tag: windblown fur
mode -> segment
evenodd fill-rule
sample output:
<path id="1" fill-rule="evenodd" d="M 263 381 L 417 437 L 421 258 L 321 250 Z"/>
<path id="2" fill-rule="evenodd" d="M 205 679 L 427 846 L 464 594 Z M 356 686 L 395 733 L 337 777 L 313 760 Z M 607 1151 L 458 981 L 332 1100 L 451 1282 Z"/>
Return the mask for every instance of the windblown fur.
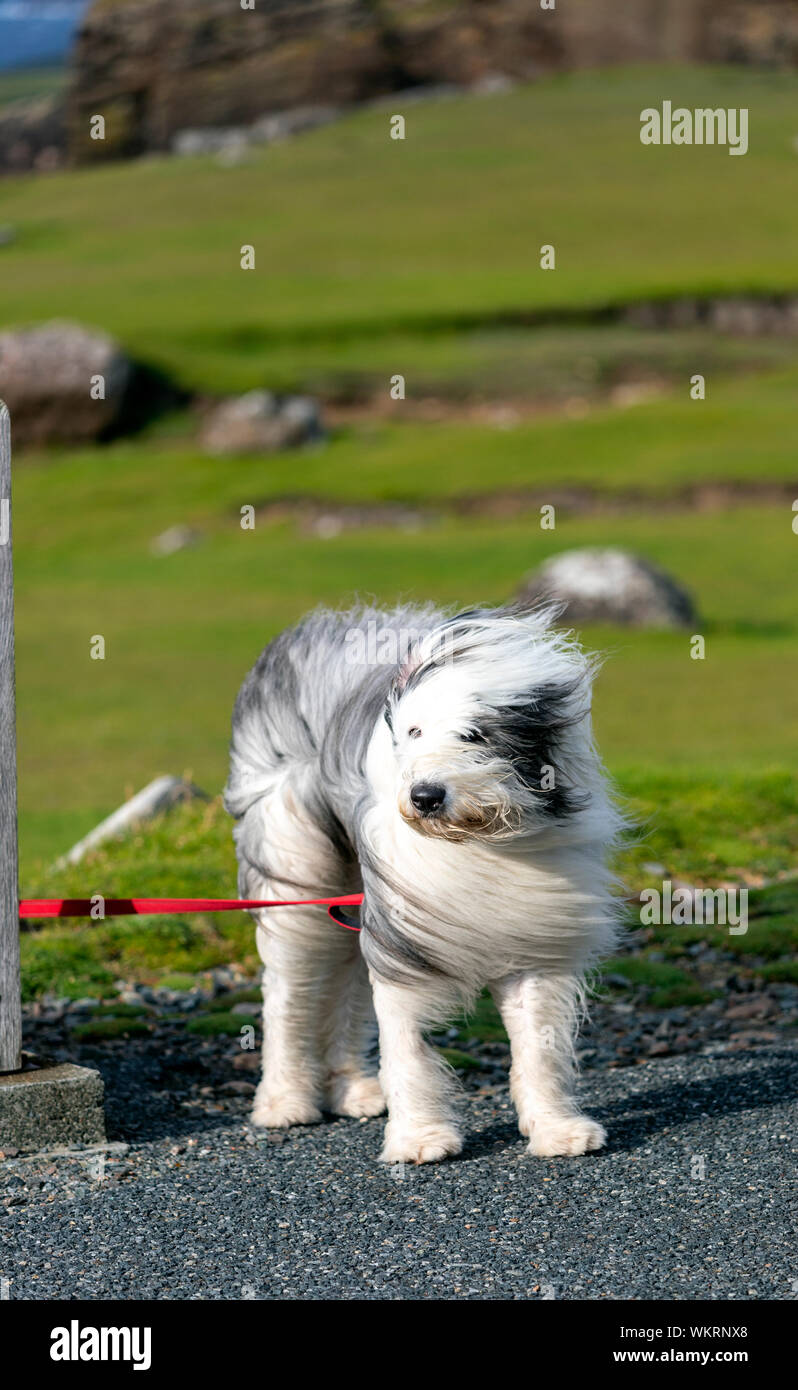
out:
<path id="1" fill-rule="evenodd" d="M 614 945 L 618 910 L 606 857 L 623 827 L 593 742 L 590 715 L 593 666 L 572 637 L 551 626 L 557 611 L 475 610 L 454 615 L 411 607 L 315 613 L 268 645 L 244 682 L 235 705 L 226 805 L 235 818 L 240 892 L 248 897 L 323 896 L 363 890 L 360 937 L 334 926 L 322 909 L 277 909 L 256 914 L 264 975 L 264 1072 L 252 1117 L 257 1124 L 280 1125 L 316 1121 L 324 1108 L 355 1116 L 390 1109 L 383 1159 L 425 1161 L 457 1152 L 461 1145 L 450 1076 L 424 1041 L 422 1033 L 490 986 L 502 1012 L 513 1051 L 511 1085 L 521 1127 L 535 1153 L 578 1153 L 604 1142 L 602 1127 L 580 1114 L 572 1097 L 572 1058 L 585 972 Z M 379 1025 L 381 1065 L 379 1080 L 367 1061 L 375 1008 Z"/>

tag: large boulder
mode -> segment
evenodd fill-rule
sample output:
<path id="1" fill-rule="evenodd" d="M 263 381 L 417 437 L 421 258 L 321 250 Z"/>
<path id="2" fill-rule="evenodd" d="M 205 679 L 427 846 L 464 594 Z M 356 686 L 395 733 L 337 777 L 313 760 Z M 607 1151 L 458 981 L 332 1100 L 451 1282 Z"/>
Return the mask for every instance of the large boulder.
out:
<path id="1" fill-rule="evenodd" d="M 254 390 L 244 395 L 225 401 L 215 407 L 206 419 L 201 435 L 201 445 L 208 453 L 222 455 L 245 453 L 267 453 L 319 441 L 324 435 L 319 408 L 313 398 L 294 396 L 280 398 L 267 390 Z"/>
<path id="2" fill-rule="evenodd" d="M 525 580 L 517 598 L 525 604 L 551 598 L 563 604 L 562 621 L 570 623 L 603 623 L 655 628 L 679 628 L 692 626 L 696 621 L 696 613 L 691 599 L 687 592 L 662 570 L 637 556 L 619 549 L 593 549 L 587 548 L 563 552 L 545 563 Z"/>
<path id="3" fill-rule="evenodd" d="M 95 440 L 107 434 L 120 415 L 131 378 L 132 365 L 118 345 L 107 335 L 68 322 L 52 322 L 41 326 L 0 333 L 0 396 L 9 407 L 15 443 L 26 445 Z"/>

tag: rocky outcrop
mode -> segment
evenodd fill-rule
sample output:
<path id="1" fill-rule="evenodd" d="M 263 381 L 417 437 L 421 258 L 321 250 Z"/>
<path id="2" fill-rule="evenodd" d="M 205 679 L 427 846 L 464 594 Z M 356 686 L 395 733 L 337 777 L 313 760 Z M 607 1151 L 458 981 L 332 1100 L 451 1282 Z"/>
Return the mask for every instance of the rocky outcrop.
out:
<path id="1" fill-rule="evenodd" d="M 38 327 L 0 333 L 0 398 L 5 401 L 11 414 L 15 444 L 29 445 L 94 440 L 106 436 L 121 416 L 132 375 L 132 365 L 115 342 L 104 334 L 69 323 L 53 322 Z"/>
<path id="2" fill-rule="evenodd" d="M 365 0 L 260 0 L 255 9 L 246 10 L 225 0 L 175 0 L 167 6 L 160 0 L 98 0 L 85 18 L 76 46 L 69 112 L 70 149 L 77 159 L 112 157 L 168 148 L 177 132 L 202 126 L 249 124 L 267 112 L 317 104 L 347 105 L 391 89 L 393 83 L 385 75 L 390 62 L 374 7 Z M 91 140 L 90 117 L 98 112 L 106 118 L 106 139 Z"/>
<path id="3" fill-rule="evenodd" d="M 622 308 L 617 315 L 618 320 L 637 329 L 675 331 L 697 328 L 744 337 L 798 335 L 798 297 L 789 294 L 761 295 L 744 296 L 690 297 L 638 302 Z"/>
<path id="4" fill-rule="evenodd" d="M 0 109 L 0 173 L 15 173 L 33 169 L 43 172 L 58 168 L 64 160 L 66 126 L 64 101 L 60 94 L 12 102 Z"/>
<path id="5" fill-rule="evenodd" d="M 696 621 L 696 613 L 688 593 L 663 571 L 631 553 L 617 549 L 586 549 L 563 552 L 544 564 L 526 580 L 518 596 L 524 604 L 552 599 L 564 605 L 561 621 L 568 623 L 604 623 L 647 628 L 680 628 L 689 626 Z"/>
<path id="6" fill-rule="evenodd" d="M 341 107 L 421 84 L 476 85 L 500 74 L 525 81 L 540 74 L 612 63 L 659 61 L 745 62 L 794 66 L 798 61 L 798 0 L 645 0 L 620 5 L 617 0 L 573 0 L 546 11 L 534 0 L 257 0 L 253 10 L 224 0 L 97 0 L 83 21 L 76 48 L 68 112 L 70 152 L 78 160 L 100 159 L 168 149 L 180 131 L 221 126 L 248 126 L 266 113 L 321 105 Z M 91 140 L 90 120 L 97 113 L 106 117 L 106 139 Z"/>

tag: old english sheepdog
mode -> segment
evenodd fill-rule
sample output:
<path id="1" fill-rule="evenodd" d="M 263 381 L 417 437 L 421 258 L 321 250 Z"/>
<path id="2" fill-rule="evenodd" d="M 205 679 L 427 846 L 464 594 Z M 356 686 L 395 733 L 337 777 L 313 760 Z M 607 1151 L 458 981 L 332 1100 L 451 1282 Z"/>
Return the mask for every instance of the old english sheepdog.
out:
<path id="1" fill-rule="evenodd" d="M 620 902 L 606 858 L 624 826 L 592 739 L 590 705 L 593 664 L 571 635 L 552 627 L 557 610 L 476 609 L 450 615 L 431 609 L 317 611 L 270 643 L 244 681 L 235 706 L 226 807 L 234 817 L 241 895 L 264 899 L 364 894 L 359 936 L 332 922 L 323 907 L 287 907 L 256 912 L 258 950 L 263 961 L 263 1070 L 251 1117 L 257 1126 L 278 1127 L 314 1123 L 324 1112 L 360 1117 L 389 1111 L 381 1157 L 385 1162 L 441 1160 L 462 1150 L 455 1077 L 423 1037 L 489 988 L 500 1010 L 512 1046 L 511 1091 L 521 1128 L 534 1155 L 572 1155 L 599 1148 L 606 1140 L 601 1125 L 581 1113 L 574 1097 L 574 1043 L 585 992 L 585 972 L 614 945 Z M 379 1035 L 379 1073 L 372 1059 L 376 1023 Z"/>

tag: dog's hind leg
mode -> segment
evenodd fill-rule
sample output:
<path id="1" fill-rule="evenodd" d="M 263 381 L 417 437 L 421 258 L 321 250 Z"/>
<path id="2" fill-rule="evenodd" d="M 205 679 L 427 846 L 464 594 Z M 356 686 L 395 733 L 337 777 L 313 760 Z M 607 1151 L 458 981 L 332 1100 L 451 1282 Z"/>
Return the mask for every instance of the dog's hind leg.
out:
<path id="1" fill-rule="evenodd" d="M 330 1001 L 324 1051 L 325 1061 L 324 1089 L 325 1093 L 325 1108 L 336 1114 L 360 1117 L 377 1115 L 385 1111 L 385 1102 L 376 1069 L 376 1060 L 369 1057 L 376 1044 L 376 1021 L 367 969 L 361 954 L 357 938 L 331 923 L 331 929 L 348 937 L 349 955 L 330 979 Z"/>
<path id="2" fill-rule="evenodd" d="M 263 1075 L 255 1096 L 252 1120 L 257 1126 L 276 1127 L 317 1122 L 326 1103 L 327 1064 L 325 1055 L 339 983 L 357 952 L 357 940 L 330 919 L 324 907 L 289 907 L 257 911 L 257 945 L 263 964 Z M 260 799 L 245 815 L 236 830 L 240 867 L 239 883 L 246 896 L 277 899 L 318 898 L 349 891 L 353 868 L 344 864 L 327 837 L 302 808 L 289 786 L 284 783 L 272 797 Z"/>
<path id="3" fill-rule="evenodd" d="M 574 1071 L 573 1051 L 578 1021 L 581 980 L 576 976 L 547 976 L 524 973 L 512 975 L 492 984 L 491 989 L 508 1033 L 512 1052 L 510 1080 L 511 1093 L 518 1115 L 520 1132 L 530 1139 L 529 1151 L 538 1156 L 575 1155 L 599 1148 L 605 1143 L 606 1135 L 601 1126 L 580 1112 L 573 1093 Z"/>
<path id="4" fill-rule="evenodd" d="M 265 966 L 263 980 L 263 1075 L 255 1096 L 252 1119 L 255 1126 L 282 1127 L 320 1121 L 324 1099 L 324 1069 L 321 1033 L 327 997 L 328 977 L 336 962 L 330 959 L 331 923 L 323 909 L 291 908 L 262 914 L 270 920 L 257 931 L 258 948 Z M 290 896 L 275 891 L 263 896 Z"/>
<path id="5" fill-rule="evenodd" d="M 265 966 L 263 982 L 263 1076 L 256 1094 L 252 1118 L 257 1126 L 277 1127 L 318 1122 L 324 1111 L 359 1117 L 379 1114 L 386 1108 L 374 1063 L 370 1065 L 364 1057 L 376 1033 L 369 981 L 356 938 L 334 923 L 323 909 L 292 908 L 265 912 L 266 923 L 258 929 L 258 947 Z M 291 896 L 272 883 L 269 896 Z"/>

